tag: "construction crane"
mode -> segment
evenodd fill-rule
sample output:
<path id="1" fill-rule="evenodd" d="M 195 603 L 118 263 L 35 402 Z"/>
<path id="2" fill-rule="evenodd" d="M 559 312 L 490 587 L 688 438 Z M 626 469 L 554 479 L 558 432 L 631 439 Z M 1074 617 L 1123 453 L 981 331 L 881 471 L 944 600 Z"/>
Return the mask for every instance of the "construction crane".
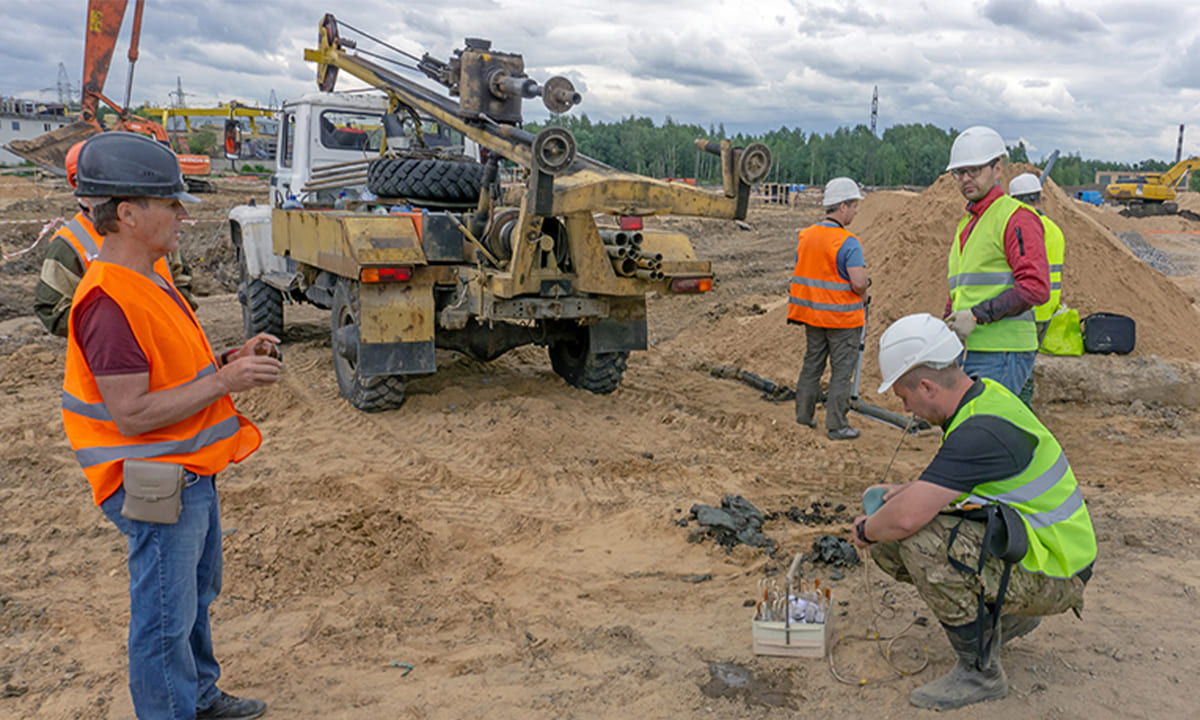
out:
<path id="1" fill-rule="evenodd" d="M 119 104 L 104 95 L 103 90 L 127 6 L 127 0 L 89 0 L 86 21 L 84 63 L 80 105 L 80 120 L 29 140 L 14 140 L 4 148 L 57 174 L 63 174 L 66 155 L 72 146 L 98 132 L 105 131 L 97 117 L 101 101 L 117 113 L 117 122 L 112 129 L 147 135 L 170 147 L 167 131 L 157 122 L 132 114 L 129 109 L 134 67 L 137 60 L 144 0 L 136 0 L 128 55 L 129 71 L 123 104 Z M 211 185 L 201 177 L 211 172 L 211 160 L 205 155 L 179 154 L 180 164 L 191 191 L 196 192 L 211 190 Z"/>
<path id="2" fill-rule="evenodd" d="M 1126 206 L 1122 214 L 1131 217 L 1174 214 L 1178 212 L 1175 190 L 1189 171 L 1200 170 L 1200 155 L 1179 161 L 1164 173 L 1150 173 L 1140 177 L 1120 177 L 1105 188 L 1105 195 L 1109 199 Z"/>

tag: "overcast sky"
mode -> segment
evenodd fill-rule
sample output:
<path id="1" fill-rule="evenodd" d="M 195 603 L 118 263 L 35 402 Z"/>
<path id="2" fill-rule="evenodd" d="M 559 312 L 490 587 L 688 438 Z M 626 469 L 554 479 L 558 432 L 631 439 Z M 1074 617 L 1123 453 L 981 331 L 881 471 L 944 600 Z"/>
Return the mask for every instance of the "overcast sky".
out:
<path id="1" fill-rule="evenodd" d="M 896 124 L 927 123 L 949 129 L 987 123 L 1012 144 L 1023 138 L 1035 160 L 1056 149 L 1102 159 L 1133 161 L 1148 158 L 1173 161 L 1180 122 L 1188 124 L 1184 155 L 1200 155 L 1200 3 L 1193 0 L 863 0 L 856 2 L 788 0 L 680 0 L 676 1 L 578 0 L 354 0 L 150 0 L 146 6 L 132 96 L 134 103 L 170 104 L 178 75 L 192 107 L 236 100 L 266 104 L 272 90 L 280 100 L 314 90 L 314 67 L 303 60 L 303 47 L 315 47 L 318 23 L 325 11 L 418 56 L 424 50 L 445 61 L 467 36 L 492 39 L 494 49 L 524 54 L 527 72 L 538 81 L 559 73 L 573 80 L 585 99 L 574 111 L 601 121 L 633 115 L 707 125 L 723 122 L 727 132 L 756 132 L 785 126 L 820 132 L 869 122 L 872 88 L 879 86 L 879 131 Z M 81 76 L 86 0 L 7 0 L 0 36 L 4 66 L 0 94 L 54 99 L 60 61 L 76 86 Z M 124 97 L 128 64 L 126 59 L 133 4 L 132 0 L 104 92 L 118 101 Z M 545 117 L 539 102 L 526 102 L 526 120 Z"/>

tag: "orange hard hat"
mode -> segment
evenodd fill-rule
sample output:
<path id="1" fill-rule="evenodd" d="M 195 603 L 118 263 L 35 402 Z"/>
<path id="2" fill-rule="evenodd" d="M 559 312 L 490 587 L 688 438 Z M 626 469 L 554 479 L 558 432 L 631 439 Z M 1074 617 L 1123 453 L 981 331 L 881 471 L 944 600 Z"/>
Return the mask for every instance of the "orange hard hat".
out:
<path id="1" fill-rule="evenodd" d="M 71 147 L 66 154 L 65 163 L 65 167 L 69 184 L 72 188 L 76 187 L 76 178 L 78 157 L 81 149 L 85 141 L 80 141 Z"/>

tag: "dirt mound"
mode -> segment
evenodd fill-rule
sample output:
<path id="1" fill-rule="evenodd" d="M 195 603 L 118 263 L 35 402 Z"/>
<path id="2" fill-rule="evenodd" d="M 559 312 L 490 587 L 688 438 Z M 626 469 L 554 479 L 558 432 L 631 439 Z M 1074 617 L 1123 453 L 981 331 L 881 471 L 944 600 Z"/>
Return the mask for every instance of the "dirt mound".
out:
<path id="1" fill-rule="evenodd" d="M 878 379 L 874 358 L 879 335 L 890 323 L 907 314 L 925 311 L 940 316 L 947 300 L 946 255 L 956 222 L 964 211 L 965 202 L 952 179 L 947 174 L 923 192 L 884 191 L 868 194 L 851 229 L 862 239 L 869 272 L 873 280 L 866 358 L 863 368 L 863 394 L 869 396 Z M 1200 350 L 1200 333 L 1191 296 L 1137 257 L 1082 206 L 1050 182 L 1044 192 L 1045 211 L 1063 230 L 1067 244 L 1063 300 L 1083 316 L 1102 311 L 1132 316 L 1138 325 L 1136 355 L 1156 355 L 1168 358 L 1194 358 Z M 708 346 L 713 363 L 730 363 L 777 380 L 793 377 L 798 370 L 804 350 L 803 332 L 786 324 L 788 266 L 776 268 L 780 278 L 778 295 L 762 304 L 765 313 L 721 319 L 722 330 L 710 334 Z M 1006 168 L 1004 182 L 1035 167 L 1023 164 Z"/>

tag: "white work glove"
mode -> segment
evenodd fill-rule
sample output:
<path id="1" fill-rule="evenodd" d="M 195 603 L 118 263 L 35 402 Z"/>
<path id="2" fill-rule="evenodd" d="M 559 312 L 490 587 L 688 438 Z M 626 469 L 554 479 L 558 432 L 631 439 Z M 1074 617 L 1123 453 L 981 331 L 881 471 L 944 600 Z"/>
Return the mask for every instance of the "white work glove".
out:
<path id="1" fill-rule="evenodd" d="M 945 324 L 951 329 L 965 342 L 967 338 L 975 328 L 977 324 L 976 318 L 970 309 L 952 312 L 945 320 Z"/>

